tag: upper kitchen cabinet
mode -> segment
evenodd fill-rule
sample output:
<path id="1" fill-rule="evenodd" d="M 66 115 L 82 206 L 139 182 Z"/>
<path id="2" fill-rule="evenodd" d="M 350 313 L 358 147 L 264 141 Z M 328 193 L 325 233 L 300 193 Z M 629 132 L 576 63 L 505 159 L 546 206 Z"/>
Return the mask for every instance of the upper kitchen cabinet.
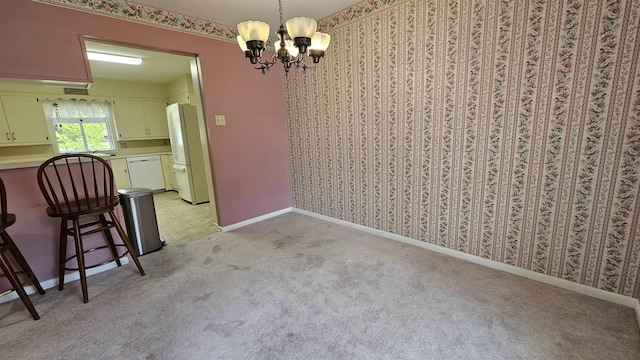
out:
<path id="1" fill-rule="evenodd" d="M 146 124 L 149 131 L 149 136 L 155 138 L 169 138 L 169 132 L 166 111 L 167 103 L 164 101 L 156 101 L 146 100 L 142 102 L 143 104 Z"/>
<path id="2" fill-rule="evenodd" d="M 194 100 L 195 100 L 195 94 L 190 74 L 184 74 L 174 79 L 167 84 L 167 88 L 169 93 L 169 103 L 179 103 L 197 105 Z"/>
<path id="3" fill-rule="evenodd" d="M 169 134 L 165 109 L 167 105 L 165 101 L 153 100 L 118 99 L 114 101 L 115 115 L 115 123 L 119 141 L 136 140 L 161 139 L 169 139 Z"/>
<path id="4" fill-rule="evenodd" d="M 50 144 L 49 131 L 42 104 L 37 97 L 29 96 L 24 96 L 2 95 L 0 99 L 0 146 L 33 145 L 37 145 Z"/>

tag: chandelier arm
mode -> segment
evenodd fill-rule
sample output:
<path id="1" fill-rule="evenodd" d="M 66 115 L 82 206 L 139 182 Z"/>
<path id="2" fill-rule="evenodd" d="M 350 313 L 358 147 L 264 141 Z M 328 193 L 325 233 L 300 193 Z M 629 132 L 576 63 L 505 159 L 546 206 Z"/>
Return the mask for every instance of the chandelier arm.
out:
<path id="1" fill-rule="evenodd" d="M 290 60 L 290 62 L 296 65 L 297 68 L 298 66 L 298 64 L 304 61 L 306 57 L 304 53 L 299 53 L 295 58 Z"/>
<path id="2" fill-rule="evenodd" d="M 254 69 L 259 70 L 261 71 L 262 75 L 265 75 L 266 73 L 270 68 L 271 67 L 265 66 L 259 66 L 261 67 L 254 66 Z"/>
<path id="3" fill-rule="evenodd" d="M 303 72 L 306 72 L 307 69 L 314 69 L 317 67 L 314 65 L 307 65 L 305 59 L 306 61 L 307 56 L 304 55 L 306 54 L 299 54 L 296 59 L 290 60 L 289 61 L 293 66 L 294 64 L 296 68 L 302 68 Z"/>
<path id="4" fill-rule="evenodd" d="M 277 63 L 277 58 L 276 60 L 275 54 L 270 61 L 268 60 L 261 61 L 261 58 L 256 58 L 257 64 L 261 64 L 259 65 L 270 67 Z"/>
<path id="5" fill-rule="evenodd" d="M 258 57 L 256 65 L 255 63 L 254 65 L 254 69 L 259 70 L 260 70 L 263 75 L 265 75 L 268 70 L 274 65 L 277 63 L 278 59 L 274 56 L 270 62 L 269 60 L 261 61 Z"/>
<path id="6" fill-rule="evenodd" d="M 308 65 L 305 63 L 301 64 L 303 65 L 296 64 L 296 68 L 301 68 L 303 72 L 306 72 L 307 69 L 314 69 L 317 67 L 312 65 Z"/>

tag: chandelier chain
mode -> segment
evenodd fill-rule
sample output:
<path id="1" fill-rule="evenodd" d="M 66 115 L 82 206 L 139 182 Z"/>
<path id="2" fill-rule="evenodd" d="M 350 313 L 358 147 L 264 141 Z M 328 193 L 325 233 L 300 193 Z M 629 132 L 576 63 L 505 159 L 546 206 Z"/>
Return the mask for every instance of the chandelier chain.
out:
<path id="1" fill-rule="evenodd" d="M 279 10 L 280 24 L 283 24 L 283 13 L 282 0 L 279 0 Z"/>

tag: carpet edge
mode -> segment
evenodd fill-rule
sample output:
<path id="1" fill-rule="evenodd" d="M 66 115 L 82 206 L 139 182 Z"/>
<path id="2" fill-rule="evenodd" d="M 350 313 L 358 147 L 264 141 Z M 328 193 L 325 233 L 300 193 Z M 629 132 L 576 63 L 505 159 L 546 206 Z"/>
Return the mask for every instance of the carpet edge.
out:
<path id="1" fill-rule="evenodd" d="M 446 248 L 399 235 L 323 215 L 296 208 L 292 208 L 293 212 L 305 215 L 376 235 L 390 239 L 413 245 L 429 250 L 484 266 L 558 287 L 571 291 L 635 309 L 639 326 L 640 328 L 640 300 L 631 297 L 576 283 L 563 279 L 506 264 Z"/>

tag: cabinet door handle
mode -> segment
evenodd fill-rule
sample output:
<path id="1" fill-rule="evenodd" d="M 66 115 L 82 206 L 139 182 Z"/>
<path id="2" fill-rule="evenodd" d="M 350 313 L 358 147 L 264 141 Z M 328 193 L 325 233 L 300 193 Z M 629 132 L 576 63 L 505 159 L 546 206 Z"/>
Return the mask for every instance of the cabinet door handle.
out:
<path id="1" fill-rule="evenodd" d="M 11 135 L 12 133 L 12 139 L 15 141 L 16 140 L 15 133 L 12 132 Z"/>
<path id="2" fill-rule="evenodd" d="M 9 132 L 6 133 L 7 140 L 11 140 L 11 138 Z"/>

